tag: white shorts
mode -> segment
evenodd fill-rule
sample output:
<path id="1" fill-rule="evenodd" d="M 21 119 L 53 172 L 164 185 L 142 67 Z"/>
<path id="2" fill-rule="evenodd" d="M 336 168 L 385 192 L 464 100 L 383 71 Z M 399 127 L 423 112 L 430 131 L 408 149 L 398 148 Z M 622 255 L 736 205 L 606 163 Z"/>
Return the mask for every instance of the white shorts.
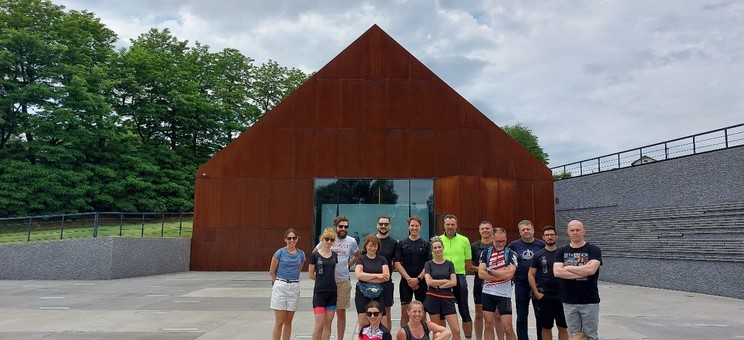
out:
<path id="1" fill-rule="evenodd" d="M 300 286 L 299 282 L 294 282 L 290 283 L 276 279 L 272 288 L 272 293 L 270 307 L 272 309 L 277 310 L 296 311 L 299 305 L 300 293 Z"/>

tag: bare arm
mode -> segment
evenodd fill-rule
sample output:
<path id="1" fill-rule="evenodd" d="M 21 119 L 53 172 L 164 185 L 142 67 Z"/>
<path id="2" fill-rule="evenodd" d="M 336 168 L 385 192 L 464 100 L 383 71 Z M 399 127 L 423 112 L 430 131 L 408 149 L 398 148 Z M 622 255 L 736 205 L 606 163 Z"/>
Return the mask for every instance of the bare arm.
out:
<path id="1" fill-rule="evenodd" d="M 315 267 L 315 265 L 311 263 L 310 263 L 308 267 L 308 273 L 309 279 L 314 280 L 316 280 Z"/>
<path id="2" fill-rule="evenodd" d="M 276 272 L 279 264 L 279 260 L 275 257 L 273 255 L 271 261 L 270 266 L 269 273 L 272 283 L 276 280 Z"/>
<path id="3" fill-rule="evenodd" d="M 553 272 L 554 276 L 563 279 L 577 279 L 582 278 L 585 276 L 578 275 L 567 270 L 568 266 L 564 266 L 563 262 L 555 262 L 553 268 Z"/>
<path id="4" fill-rule="evenodd" d="M 538 288 L 536 282 L 536 276 L 537 268 L 533 267 L 530 267 L 528 274 L 528 281 L 534 296 L 538 300 L 542 299 L 543 295 L 543 294 L 538 291 Z"/>
<path id="5" fill-rule="evenodd" d="M 349 265 L 350 267 L 355 265 L 357 262 L 360 256 L 360 253 L 357 251 L 354 255 L 354 257 L 349 261 Z"/>
<path id="6" fill-rule="evenodd" d="M 357 280 L 366 282 L 377 283 L 382 283 L 386 281 L 384 277 L 387 266 L 383 266 L 383 273 L 367 273 L 363 271 L 363 266 L 359 265 L 361 266 L 356 266 L 355 271 L 355 275 Z"/>
<path id="7" fill-rule="evenodd" d="M 465 267 L 464 265 L 465 271 L 465 275 L 469 274 L 471 266 L 472 267 L 473 267 L 471 259 L 466 259 L 465 262 Z"/>
<path id="8" fill-rule="evenodd" d="M 485 263 L 480 263 L 478 274 L 481 279 L 488 281 L 498 281 L 507 280 L 511 279 L 516 271 L 516 267 L 514 264 L 510 264 L 506 267 L 502 269 L 494 271 L 492 270 L 490 274 L 488 273 L 488 269 Z"/>
<path id="9" fill-rule="evenodd" d="M 436 323 L 428 320 L 426 320 L 427 327 L 428 327 L 430 331 L 433 331 L 435 335 L 434 336 L 433 340 L 439 340 L 450 339 L 451 334 L 452 335 L 451 331 L 447 328 Z"/>
<path id="10" fill-rule="evenodd" d="M 589 260 L 585 265 L 579 266 L 567 266 L 563 268 L 570 272 L 584 277 L 594 275 L 600 266 L 600 262 L 597 260 Z"/>
<path id="11" fill-rule="evenodd" d="M 450 281 L 449 279 L 433 279 L 431 275 L 427 273 L 424 275 L 426 282 L 427 286 L 432 287 L 438 287 Z"/>

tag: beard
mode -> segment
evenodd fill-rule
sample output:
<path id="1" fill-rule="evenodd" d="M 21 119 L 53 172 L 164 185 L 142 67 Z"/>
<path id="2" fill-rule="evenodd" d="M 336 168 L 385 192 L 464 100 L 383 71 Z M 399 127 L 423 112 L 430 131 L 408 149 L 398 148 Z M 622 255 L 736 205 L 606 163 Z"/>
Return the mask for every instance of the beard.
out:
<path id="1" fill-rule="evenodd" d="M 347 236 L 348 233 L 346 229 L 339 229 L 337 232 L 337 234 L 338 238 L 343 239 Z"/>
<path id="2" fill-rule="evenodd" d="M 445 230 L 445 235 L 449 237 L 453 237 L 456 233 L 456 230 L 448 229 L 449 230 Z"/>
<path id="3" fill-rule="evenodd" d="M 389 231 L 388 229 L 378 229 L 378 232 L 382 235 L 387 235 Z"/>
<path id="4" fill-rule="evenodd" d="M 554 241 L 549 241 L 551 242 L 546 241 L 546 243 L 545 241 L 546 245 L 551 246 L 555 245 L 558 242 Z"/>

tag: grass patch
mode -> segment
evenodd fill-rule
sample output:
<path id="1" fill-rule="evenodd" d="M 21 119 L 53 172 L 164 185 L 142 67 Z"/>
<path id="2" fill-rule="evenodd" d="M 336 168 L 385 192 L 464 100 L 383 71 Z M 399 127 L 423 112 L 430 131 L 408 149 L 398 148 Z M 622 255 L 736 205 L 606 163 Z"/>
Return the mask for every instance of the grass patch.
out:
<path id="1" fill-rule="evenodd" d="M 182 222 L 176 221 L 136 223 L 98 225 L 97 237 L 180 237 L 189 238 L 192 236 L 193 228 L 192 220 L 185 220 Z M 0 244 L 6 244 L 50 241 L 64 239 L 70 239 L 94 237 L 95 229 L 91 226 L 82 226 L 78 225 L 66 225 L 63 230 L 61 225 L 53 226 L 49 225 L 41 227 L 39 226 L 34 226 L 29 234 L 28 230 L 22 231 L 0 230 Z"/>

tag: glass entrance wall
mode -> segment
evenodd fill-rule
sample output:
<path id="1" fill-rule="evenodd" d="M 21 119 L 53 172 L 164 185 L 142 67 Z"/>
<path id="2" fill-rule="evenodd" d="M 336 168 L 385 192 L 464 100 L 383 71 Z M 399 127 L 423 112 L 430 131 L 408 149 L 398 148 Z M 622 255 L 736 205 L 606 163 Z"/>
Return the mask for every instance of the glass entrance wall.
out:
<path id="1" fill-rule="evenodd" d="M 339 215 L 345 215 L 349 218 L 350 226 L 349 235 L 361 242 L 366 235 L 377 233 L 376 224 L 378 216 L 385 215 L 390 216 L 392 227 L 390 234 L 395 240 L 400 240 L 408 236 L 407 221 L 409 216 L 416 215 L 422 218 L 422 224 L 421 237 L 428 239 L 430 234 L 434 230 L 433 179 L 315 179 L 315 216 L 313 241 L 317 243 L 319 234 L 327 227 L 332 227 L 334 218 Z"/>

